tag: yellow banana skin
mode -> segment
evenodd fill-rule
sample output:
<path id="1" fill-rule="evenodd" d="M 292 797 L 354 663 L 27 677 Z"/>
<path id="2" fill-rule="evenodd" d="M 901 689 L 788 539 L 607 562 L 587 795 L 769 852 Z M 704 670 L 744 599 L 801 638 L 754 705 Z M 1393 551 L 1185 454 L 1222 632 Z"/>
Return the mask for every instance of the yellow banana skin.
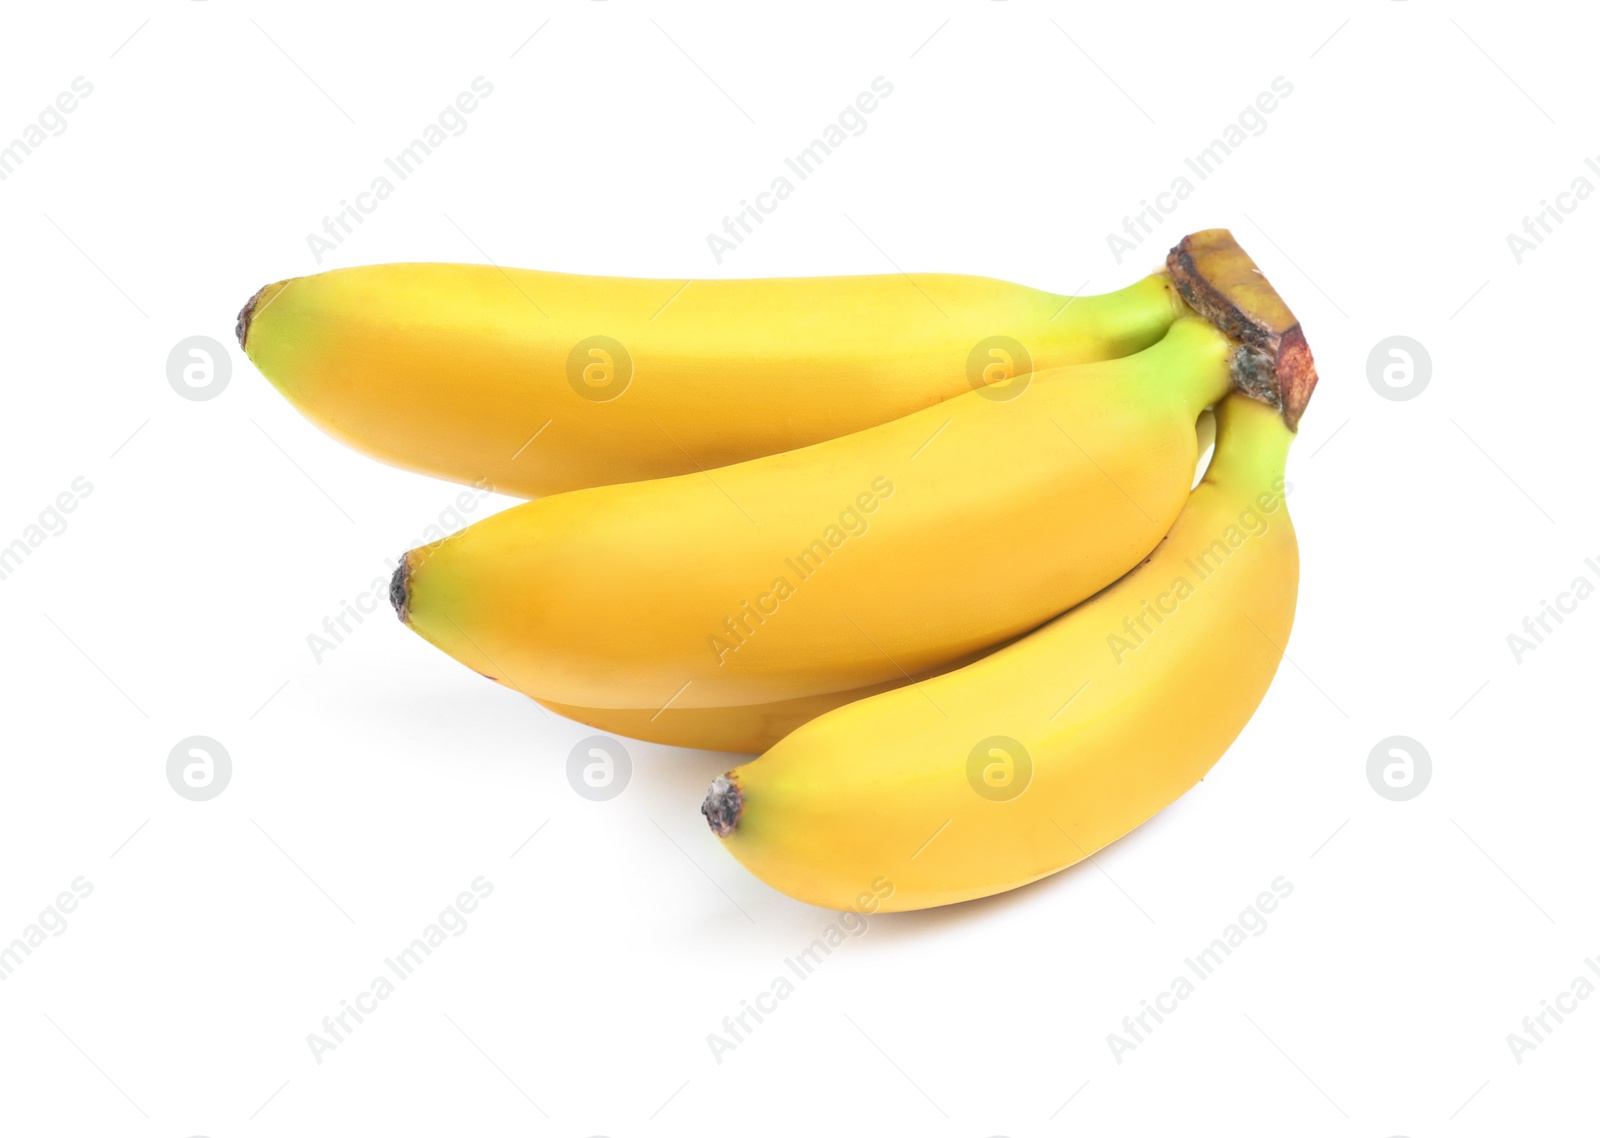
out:
<path id="1" fill-rule="evenodd" d="M 392 591 L 402 617 L 417 633 L 470 667 L 542 700 L 588 708 L 707 708 L 782 701 L 891 681 L 942 666 L 1035 627 L 1117 579 L 1156 546 L 1187 498 L 1196 462 L 1196 419 L 1230 389 L 1231 342 L 1204 320 L 1184 318 L 1158 344 L 1132 357 L 1034 375 L 1013 399 L 973 392 L 852 435 L 704 473 L 577 491 L 520 505 L 407 555 Z"/>
<path id="2" fill-rule="evenodd" d="M 1183 309 L 1167 277 L 1159 273 L 1115 293 L 1075 299 L 983 277 L 937 274 L 685 282 L 589 276 L 453 264 L 388 264 L 335 270 L 267 285 L 241 311 L 237 333 L 250 359 L 302 414 L 341 442 L 396 466 L 523 497 L 692 472 L 803 447 L 897 418 L 971 389 L 986 369 L 1044 369 L 1130 355 L 1157 341 Z"/>
<path id="3" fill-rule="evenodd" d="M 746 706 L 678 709 L 670 707 L 663 710 L 586 708 L 539 700 L 546 709 L 601 731 L 658 744 L 695 749 L 758 755 L 806 722 L 845 704 L 895 688 L 907 681 L 900 680 L 850 690 Z"/>
<path id="4" fill-rule="evenodd" d="M 930 672 L 865 687 L 777 702 L 732 707 L 640 709 L 585 708 L 540 701 L 543 707 L 567 718 L 608 733 L 659 744 L 693 749 L 751 754 L 762 753 L 801 726 L 827 712 L 862 699 L 962 667 L 989 654 L 987 650 Z M 1209 410 L 1201 414 L 1196 424 L 1197 449 L 1203 459 L 1215 440 L 1215 414 Z"/>
<path id="5" fill-rule="evenodd" d="M 730 707 L 641 709 L 617 709 L 578 707 L 540 700 L 541 705 L 565 717 L 603 731 L 658 744 L 694 749 L 751 754 L 761 753 L 805 723 L 835 708 L 961 667 L 987 654 L 981 651 L 946 666 L 912 677 L 901 677 L 865 687 L 796 698 L 790 700 Z"/>
<path id="6" fill-rule="evenodd" d="M 1164 542 L 1144 564 L 1092 599 L 1014 644 L 963 669 L 841 708 L 800 727 L 766 754 L 714 783 L 704 810 L 730 852 L 754 874 L 786 894 L 821 907 L 847 908 L 880 878 L 894 885 L 885 910 L 919 909 L 1004 892 L 1058 871 L 1101 849 L 1157 813 L 1196 783 L 1238 735 L 1270 685 L 1293 623 L 1298 575 L 1298 551 L 1284 498 L 1283 466 L 1292 434 L 1277 409 L 1234 394 L 1219 407 L 1217 448 L 1211 466 Z"/>

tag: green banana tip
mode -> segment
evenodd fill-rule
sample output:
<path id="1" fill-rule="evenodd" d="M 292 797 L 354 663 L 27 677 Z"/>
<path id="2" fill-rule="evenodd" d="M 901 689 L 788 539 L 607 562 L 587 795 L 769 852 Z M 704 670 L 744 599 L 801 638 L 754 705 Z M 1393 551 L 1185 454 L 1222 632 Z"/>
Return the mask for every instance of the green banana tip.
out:
<path id="1" fill-rule="evenodd" d="M 728 775 L 723 775 L 713 781 L 702 804 L 701 813 L 706 817 L 709 829 L 720 838 L 725 838 L 737 828 L 743 809 L 743 795 L 738 783 Z"/>

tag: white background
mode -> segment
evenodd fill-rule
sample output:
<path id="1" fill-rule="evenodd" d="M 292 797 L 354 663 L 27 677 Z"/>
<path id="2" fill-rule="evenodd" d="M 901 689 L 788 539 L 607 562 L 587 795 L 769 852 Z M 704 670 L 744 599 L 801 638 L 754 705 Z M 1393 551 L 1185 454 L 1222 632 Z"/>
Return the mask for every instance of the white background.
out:
<path id="1" fill-rule="evenodd" d="M 1589 600 L 1519 664 L 1505 638 L 1600 556 L 1594 509 L 1593 258 L 1600 203 L 1589 199 L 1519 265 L 1505 239 L 1598 155 L 1590 24 L 1577 6 L 1408 3 L 647 5 L 620 1 L 522 6 L 163 3 L 13 6 L 4 20 L 0 142 L 15 136 L 80 75 L 94 91 L 0 186 L 5 395 L 0 544 L 9 543 L 80 476 L 94 489 L 0 587 L 7 650 L 6 787 L 0 806 L 0 941 L 10 941 L 80 875 L 94 891 L 0 987 L 0 1127 L 12 1133 L 154 1135 L 804 1133 L 1462 1135 L 1571 1132 L 1591 1111 L 1600 999 L 1590 1000 L 1517 1064 L 1505 1038 L 1600 955 L 1593 694 L 1600 600 Z M 587 734 L 435 653 L 380 610 L 318 663 L 306 640 L 449 507 L 457 489 L 378 465 L 320 435 L 261 379 L 232 341 L 233 313 L 264 282 L 344 264 L 454 260 L 667 278 L 921 271 L 975 272 L 1065 292 L 1107 291 L 1137 279 L 1186 231 L 1230 226 L 1302 317 L 1323 376 L 1290 464 L 1304 569 L 1291 656 L 1249 728 L 1201 787 L 1099 858 L 1025 890 L 943 911 L 875 918 L 719 1065 L 705 1041 L 836 917 L 769 890 L 722 852 L 696 810 L 725 757 L 632 744 L 633 782 L 611 802 L 587 802 L 567 784 L 567 750 Z M 1106 1040 L 1278 875 L 1295 886 L 1268 926 L 1119 1065 Z M 319 1065 L 305 1040 L 478 875 L 495 887 L 469 923 Z M 894 94 L 743 246 L 716 262 L 705 239 L 880 75 Z M 305 239 L 480 75 L 494 94 L 319 267 Z M 1293 94 L 1120 265 L 1106 241 L 1279 75 Z M 234 774 L 220 797 L 191 803 L 167 785 L 168 751 L 197 733 L 226 746 Z M 232 382 L 208 402 L 180 398 L 165 377 L 168 351 L 193 334 L 228 345 Z M 1397 733 L 1427 748 L 1433 779 L 1412 801 L 1389 802 L 1368 785 L 1368 752 Z M 1425 345 L 1433 378 L 1415 399 L 1385 399 L 1368 381 L 1368 353 L 1397 333 Z"/>

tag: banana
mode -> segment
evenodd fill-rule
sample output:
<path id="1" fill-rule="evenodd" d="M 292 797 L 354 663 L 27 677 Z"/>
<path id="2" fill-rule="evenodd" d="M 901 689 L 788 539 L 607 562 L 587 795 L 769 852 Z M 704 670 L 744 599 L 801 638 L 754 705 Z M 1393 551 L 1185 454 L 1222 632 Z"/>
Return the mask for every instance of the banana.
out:
<path id="1" fill-rule="evenodd" d="M 703 708 L 783 701 L 890 681 L 936 668 L 1035 627 L 1118 578 L 1153 548 L 1181 509 L 1194 477 L 1197 417 L 1229 390 L 1234 343 L 1209 323 L 1191 316 L 1175 321 L 1164 340 L 1132 357 L 1023 376 L 1002 400 L 976 390 L 855 434 L 708 472 L 578 491 L 524 503 L 406 555 L 395 576 L 391 599 L 410 628 L 463 663 L 542 700 L 587 708 Z"/>
<path id="2" fill-rule="evenodd" d="M 621 709 L 576 707 L 540 700 L 541 705 L 567 718 L 608 733 L 664 745 L 703 750 L 757 754 L 764 751 L 802 725 L 827 712 L 862 699 L 962 667 L 989 654 L 987 650 L 930 672 L 864 687 L 776 702 L 732 707 L 695 708 Z M 1197 484 L 1215 439 L 1215 414 L 1209 409 L 1200 416 L 1196 425 L 1197 449 L 1202 458 L 1195 475 Z"/>
<path id="3" fill-rule="evenodd" d="M 1185 297 L 1202 313 L 1240 336 L 1236 391 L 1219 406 L 1214 458 L 1167 537 L 1144 563 L 1095 597 L 1013 644 L 967 667 L 834 710 L 797 729 L 763 756 L 714 781 L 701 811 L 731 853 L 757 877 L 795 898 L 824 907 L 853 909 L 863 894 L 887 895 L 878 908 L 902 911 L 958 902 L 1016 888 L 1079 862 L 1146 821 L 1200 780 L 1239 734 L 1269 687 L 1289 636 L 1296 603 L 1299 553 L 1284 497 L 1286 452 L 1317 377 L 1302 332 L 1276 294 L 1265 297 L 1224 230 L 1187 238 L 1172 254 Z"/>
<path id="4" fill-rule="evenodd" d="M 392 264 L 341 269 L 267 285 L 240 312 L 236 334 L 252 362 L 304 416 L 346 445 L 400 467 L 525 497 L 710 469 L 839 437 L 1027 371 L 1125 356 L 1158 341 L 1183 308 L 1162 272 L 1116 292 L 1074 299 L 987 278 L 938 274 L 721 281 L 625 279 L 451 264 Z"/>
<path id="5" fill-rule="evenodd" d="M 1222 403 L 1214 461 L 1165 541 L 1143 565 L 1092 599 L 1006 649 L 958 671 L 840 708 L 802 726 L 761 757 L 714 782 L 702 810 L 730 852 L 758 878 L 797 899 L 828 908 L 853 908 L 858 895 L 886 881 L 893 887 L 881 908 L 900 911 L 953 903 L 1016 888 L 1088 857 L 1160 811 L 1201 779 L 1247 723 L 1278 667 L 1294 613 L 1298 564 L 1294 534 L 1283 499 L 1283 468 L 1291 433 L 1277 409 L 1240 394 Z"/>

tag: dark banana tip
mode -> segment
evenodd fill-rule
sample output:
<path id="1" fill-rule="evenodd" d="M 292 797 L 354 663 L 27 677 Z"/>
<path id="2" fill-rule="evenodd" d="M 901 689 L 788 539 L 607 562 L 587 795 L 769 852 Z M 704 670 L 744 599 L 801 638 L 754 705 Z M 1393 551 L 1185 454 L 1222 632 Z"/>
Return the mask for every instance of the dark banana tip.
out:
<path id="1" fill-rule="evenodd" d="M 248 337 L 253 322 L 260 312 L 273 303 L 292 281 L 291 278 L 266 285 L 253 294 L 238 314 L 235 330 L 240 346 L 248 351 Z"/>
<path id="2" fill-rule="evenodd" d="M 247 336 L 251 320 L 257 308 L 262 296 L 270 286 L 264 286 L 252 295 L 238 313 L 235 331 L 240 347 L 245 349 Z"/>
<path id="3" fill-rule="evenodd" d="M 742 813 L 743 795 L 738 783 L 725 774 L 714 780 L 709 789 L 700 811 L 706 817 L 710 830 L 719 837 L 725 838 L 737 828 Z"/>
<path id="4" fill-rule="evenodd" d="M 410 566 L 409 555 L 404 555 L 395 569 L 390 581 L 389 596 L 391 604 L 402 623 L 408 623 Z"/>

